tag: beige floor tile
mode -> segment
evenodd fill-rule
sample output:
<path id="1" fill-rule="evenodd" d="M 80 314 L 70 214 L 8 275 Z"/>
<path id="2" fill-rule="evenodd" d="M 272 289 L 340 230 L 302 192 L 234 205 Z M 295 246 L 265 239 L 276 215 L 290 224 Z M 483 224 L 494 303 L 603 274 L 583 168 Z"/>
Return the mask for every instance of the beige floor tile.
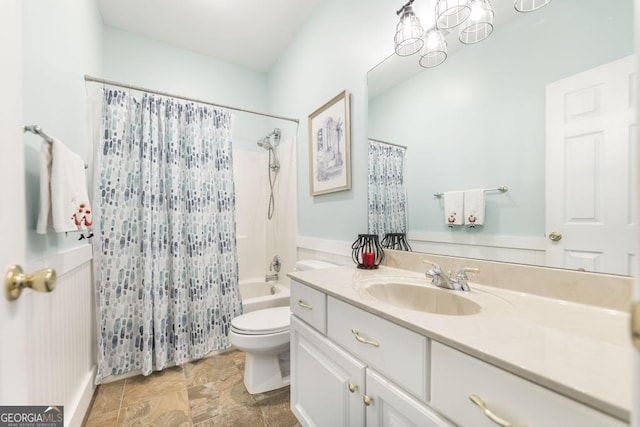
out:
<path id="1" fill-rule="evenodd" d="M 91 413 L 83 427 L 115 427 L 117 424 L 119 410 L 117 409 L 110 412 L 99 413 L 95 414 Z"/>
<path id="2" fill-rule="evenodd" d="M 138 402 L 149 400 L 150 398 L 177 391 L 186 389 L 186 384 L 182 367 L 173 367 L 159 372 L 155 372 L 148 376 L 137 376 L 126 380 L 122 402 L 122 407 L 126 407 Z"/>
<path id="3" fill-rule="evenodd" d="M 190 409 L 186 390 L 166 394 L 122 408 L 119 415 L 118 426 L 161 426 L 165 427 L 186 426 L 191 426 Z"/>
<path id="4" fill-rule="evenodd" d="M 204 427 L 260 427 L 264 426 L 261 414 L 259 409 L 254 407 L 238 407 L 234 408 L 224 408 L 214 417 L 201 423 L 195 424 L 193 426 Z"/>
<path id="5" fill-rule="evenodd" d="M 218 413 L 220 392 L 214 383 L 210 383 L 192 387 L 187 390 L 191 413 L 192 422 L 195 424 L 208 420 L 216 416 Z"/>
<path id="6" fill-rule="evenodd" d="M 198 385 L 205 384 L 221 380 L 234 375 L 239 372 L 233 358 L 227 354 L 221 354 L 194 362 L 188 363 L 184 365 L 184 374 L 187 388 Z"/>
<path id="7" fill-rule="evenodd" d="M 122 399 L 125 384 L 125 380 L 99 385 L 95 392 L 95 398 L 91 408 L 91 414 L 100 414 L 110 412 L 119 409 Z"/>
<path id="8" fill-rule="evenodd" d="M 287 387 L 282 389 L 261 394 L 254 396 L 261 411 L 265 427 L 291 427 L 299 425 L 297 420 L 290 409 L 290 389 Z"/>

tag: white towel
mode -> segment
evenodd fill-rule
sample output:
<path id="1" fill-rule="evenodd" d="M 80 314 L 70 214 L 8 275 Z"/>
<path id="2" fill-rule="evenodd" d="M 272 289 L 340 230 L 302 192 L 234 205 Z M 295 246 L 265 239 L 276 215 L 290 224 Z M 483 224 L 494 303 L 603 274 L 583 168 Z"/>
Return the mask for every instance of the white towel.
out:
<path id="1" fill-rule="evenodd" d="M 471 227 L 473 227 L 484 224 L 485 216 L 485 191 L 482 189 L 472 189 L 464 192 L 464 214 L 465 222 Z"/>
<path id="2" fill-rule="evenodd" d="M 458 225 L 464 225 L 463 206 L 463 192 L 459 191 L 455 191 L 451 192 L 444 192 L 444 216 L 445 224 L 449 226 Z"/>
<path id="3" fill-rule="evenodd" d="M 40 171 L 40 208 L 37 227 L 37 232 L 44 235 L 51 228 L 56 232 L 84 231 L 92 227 L 92 219 L 87 188 L 84 161 L 76 154 L 55 138 L 51 144 L 45 142 L 41 148 Z"/>

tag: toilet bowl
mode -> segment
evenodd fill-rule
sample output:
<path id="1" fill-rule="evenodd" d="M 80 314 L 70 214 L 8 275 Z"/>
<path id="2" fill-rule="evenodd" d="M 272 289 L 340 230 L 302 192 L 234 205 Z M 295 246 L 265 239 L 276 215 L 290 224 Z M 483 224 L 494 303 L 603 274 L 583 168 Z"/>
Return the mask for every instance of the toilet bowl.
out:
<path id="1" fill-rule="evenodd" d="M 290 310 L 288 306 L 263 309 L 251 312 L 232 319 L 229 334 L 230 343 L 236 348 L 246 353 L 244 373 L 244 383 L 247 390 L 250 394 L 261 393 L 287 386 L 290 382 L 290 366 L 289 362 L 290 336 Z M 296 270 L 303 270 L 335 267 L 335 265 L 315 260 L 297 261 Z"/>

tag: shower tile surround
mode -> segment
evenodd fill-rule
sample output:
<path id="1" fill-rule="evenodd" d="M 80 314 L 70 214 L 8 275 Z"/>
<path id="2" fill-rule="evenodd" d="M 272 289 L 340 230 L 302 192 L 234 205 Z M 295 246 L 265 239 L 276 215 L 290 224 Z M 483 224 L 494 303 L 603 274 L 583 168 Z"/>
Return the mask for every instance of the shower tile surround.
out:
<path id="1" fill-rule="evenodd" d="M 98 386 L 92 406 L 85 419 L 85 427 L 142 425 L 183 426 L 248 426 L 291 427 L 299 425 L 289 408 L 289 387 L 251 396 L 246 390 L 243 383 L 244 352 L 232 351 L 154 373 L 148 377 L 138 376 Z"/>
<path id="2" fill-rule="evenodd" d="M 380 270 L 357 270 L 352 263 L 341 263 L 346 268 L 291 273 L 293 279 L 414 331 L 463 351 L 473 356 L 621 419 L 628 419 L 631 395 L 630 373 L 632 349 L 627 328 L 633 280 L 629 277 L 573 271 L 409 252 L 386 250 L 383 266 Z M 470 285 L 517 301 L 513 312 L 483 318 L 472 324 L 463 321 L 441 322 L 417 312 L 379 302 L 352 285 L 357 278 L 400 275 L 422 278 L 427 268 L 423 259 L 439 263 L 444 271 L 455 271 L 462 267 L 478 267 L 481 273 L 470 275 Z M 310 258 L 326 260 L 333 257 L 330 253 L 299 248 L 299 252 Z M 532 357 L 540 352 L 544 353 L 542 357 Z"/>

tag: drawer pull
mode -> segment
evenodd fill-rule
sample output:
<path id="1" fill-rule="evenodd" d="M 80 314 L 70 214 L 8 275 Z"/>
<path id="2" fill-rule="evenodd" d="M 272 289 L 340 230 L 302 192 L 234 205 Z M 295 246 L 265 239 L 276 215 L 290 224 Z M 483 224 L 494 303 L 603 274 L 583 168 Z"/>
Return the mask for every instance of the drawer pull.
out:
<path id="1" fill-rule="evenodd" d="M 513 427 L 513 424 L 499 417 L 489 410 L 484 401 L 478 396 L 474 394 L 469 395 L 469 399 L 482 410 L 486 417 L 488 418 L 497 425 L 501 427 Z"/>
<path id="2" fill-rule="evenodd" d="M 351 393 L 353 393 L 357 390 L 358 386 L 352 383 L 349 383 L 348 388 Z"/>
<path id="3" fill-rule="evenodd" d="M 310 310 L 314 309 L 313 308 L 313 306 L 309 304 L 304 303 L 302 300 L 299 300 L 298 303 L 298 305 L 302 308 Z"/>
<path id="4" fill-rule="evenodd" d="M 362 343 L 371 345 L 375 347 L 379 347 L 380 345 L 378 341 L 374 340 L 369 340 L 364 338 L 360 336 L 358 330 L 354 328 L 351 331 L 356 340 Z"/>
<path id="5" fill-rule="evenodd" d="M 366 406 L 370 406 L 373 402 L 373 398 L 365 394 L 363 397 L 363 401 Z"/>

